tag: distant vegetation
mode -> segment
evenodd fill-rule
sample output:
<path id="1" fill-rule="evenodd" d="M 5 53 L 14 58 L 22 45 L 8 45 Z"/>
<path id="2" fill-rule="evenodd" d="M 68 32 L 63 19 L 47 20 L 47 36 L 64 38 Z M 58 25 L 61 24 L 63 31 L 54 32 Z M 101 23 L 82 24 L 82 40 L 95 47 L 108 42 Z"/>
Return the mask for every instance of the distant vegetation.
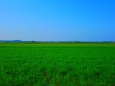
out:
<path id="1" fill-rule="evenodd" d="M 33 44 L 37 44 L 41 43 L 39 44 L 43 43 L 47 43 L 45 44 L 50 43 L 52 44 L 53 42 L 54 44 L 57 43 L 55 44 L 64 43 L 69 43 L 72 44 L 70 43 L 74 44 L 79 43 L 77 44 L 82 43 L 87 43 L 85 44 L 89 43 L 87 44 L 92 43 L 97 43 L 95 44 L 99 43 L 97 44 L 104 43 L 115 43 L 115 41 L 32 41 L 34 40 L 30 41 L 26 41 L 16 40 L 0 40 L 0 43 L 7 43 L 5 44 L 10 43 L 24 43 L 28 44 L 28 43 Z"/>

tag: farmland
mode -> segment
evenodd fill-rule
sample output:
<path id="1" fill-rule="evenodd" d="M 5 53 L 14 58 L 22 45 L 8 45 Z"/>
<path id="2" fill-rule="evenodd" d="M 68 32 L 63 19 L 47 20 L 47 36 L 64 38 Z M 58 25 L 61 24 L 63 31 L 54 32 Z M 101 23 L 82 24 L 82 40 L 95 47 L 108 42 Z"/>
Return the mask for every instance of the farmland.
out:
<path id="1" fill-rule="evenodd" d="M 11 44 L 13 43 L 7 44 L 2 44 L 1 42 L 0 47 L 0 86 L 115 86 L 115 44 L 66 44 L 46 44 Z"/>

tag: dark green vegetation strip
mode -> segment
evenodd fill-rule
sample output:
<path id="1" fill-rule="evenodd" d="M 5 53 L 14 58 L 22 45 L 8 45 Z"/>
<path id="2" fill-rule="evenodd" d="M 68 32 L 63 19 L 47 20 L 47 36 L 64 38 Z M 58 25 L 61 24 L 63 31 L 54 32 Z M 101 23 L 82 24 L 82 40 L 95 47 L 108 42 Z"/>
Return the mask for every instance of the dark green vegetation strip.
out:
<path id="1" fill-rule="evenodd" d="M 115 86 L 115 44 L 0 44 L 0 86 Z"/>

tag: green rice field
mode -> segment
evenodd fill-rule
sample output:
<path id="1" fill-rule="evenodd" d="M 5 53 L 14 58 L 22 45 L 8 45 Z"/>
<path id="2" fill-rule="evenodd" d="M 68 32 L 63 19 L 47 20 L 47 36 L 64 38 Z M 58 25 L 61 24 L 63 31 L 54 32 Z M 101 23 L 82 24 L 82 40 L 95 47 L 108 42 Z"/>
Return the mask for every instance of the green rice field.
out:
<path id="1" fill-rule="evenodd" d="M 115 44 L 68 44 L 64 43 L 60 44 L 56 43 L 56 44 L 29 44 L 11 44 L 13 43 L 2 44 L 1 42 L 0 47 L 0 86 L 115 86 Z"/>

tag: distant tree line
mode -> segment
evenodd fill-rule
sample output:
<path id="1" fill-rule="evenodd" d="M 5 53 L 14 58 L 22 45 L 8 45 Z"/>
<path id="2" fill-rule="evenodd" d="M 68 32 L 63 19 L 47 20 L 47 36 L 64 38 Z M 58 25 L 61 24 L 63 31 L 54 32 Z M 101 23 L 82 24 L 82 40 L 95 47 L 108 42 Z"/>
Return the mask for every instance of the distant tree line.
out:
<path id="1" fill-rule="evenodd" d="M 92 44 L 97 43 L 99 44 L 104 43 L 108 43 L 106 44 L 111 43 L 115 43 L 115 41 L 32 41 L 34 40 L 30 41 L 25 41 L 17 40 L 13 40 L 9 41 L 11 40 L 7 40 L 3 41 L 5 40 L 0 40 L 0 43 L 5 43 L 3 44 L 12 43 L 23 43 L 30 44 L 34 44 L 47 43 L 54 43 L 52 44 L 61 43 L 68 43 L 79 44 L 88 43 L 89 44 L 90 43 Z"/>

